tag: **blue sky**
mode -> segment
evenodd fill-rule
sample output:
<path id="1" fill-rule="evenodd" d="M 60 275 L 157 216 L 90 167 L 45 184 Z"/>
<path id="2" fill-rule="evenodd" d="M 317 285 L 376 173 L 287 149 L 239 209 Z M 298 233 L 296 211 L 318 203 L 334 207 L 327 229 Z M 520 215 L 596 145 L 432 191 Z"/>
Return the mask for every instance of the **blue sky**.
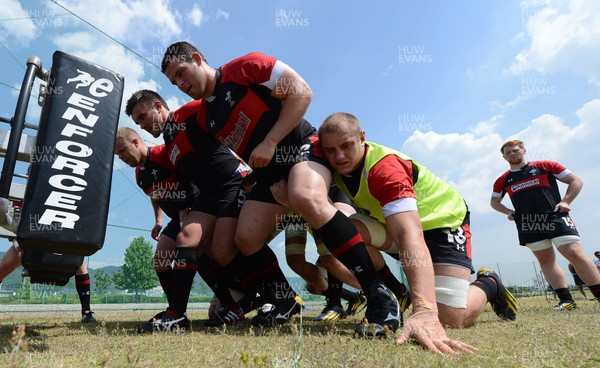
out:
<path id="1" fill-rule="evenodd" d="M 405 152 L 454 185 L 467 200 L 472 211 L 474 264 L 533 262 L 532 253 L 518 245 L 514 225 L 488 206 L 493 180 L 508 168 L 499 152 L 500 145 L 507 139 L 518 138 L 526 141 L 529 159 L 552 159 L 564 164 L 585 180 L 584 189 L 572 206 L 572 215 L 580 231 L 586 252 L 591 256 L 600 245 L 593 242 L 593 228 L 600 220 L 596 205 L 600 200 L 597 188 L 600 177 L 597 168 L 600 107 L 600 9 L 593 0 L 464 1 L 385 1 L 373 3 L 338 1 L 280 1 L 256 3 L 244 1 L 174 1 L 161 0 L 135 1 L 29 1 L 3 0 L 0 9 L 0 116 L 12 116 L 28 56 L 39 55 L 48 69 L 53 51 L 60 50 L 77 55 L 125 75 L 125 99 L 138 88 L 156 88 L 174 108 L 188 101 L 186 96 L 173 88 L 153 64 L 159 64 L 164 48 L 174 41 L 187 40 L 198 46 L 213 67 L 255 50 L 278 57 L 300 73 L 315 93 L 306 117 L 316 127 L 330 112 L 349 111 L 360 119 L 369 139 Z M 115 160 L 109 223 L 150 229 L 153 224 L 150 203 L 132 182 L 133 170 Z M 128 240 L 109 234 L 104 249 L 90 258 L 91 267 L 120 263 Z M 38 121 L 40 108 L 32 103 L 26 120 Z M 120 126 L 133 125 L 122 112 Z M 282 255 L 281 237 L 272 245 Z M 144 133 L 149 143 L 157 142 Z"/>

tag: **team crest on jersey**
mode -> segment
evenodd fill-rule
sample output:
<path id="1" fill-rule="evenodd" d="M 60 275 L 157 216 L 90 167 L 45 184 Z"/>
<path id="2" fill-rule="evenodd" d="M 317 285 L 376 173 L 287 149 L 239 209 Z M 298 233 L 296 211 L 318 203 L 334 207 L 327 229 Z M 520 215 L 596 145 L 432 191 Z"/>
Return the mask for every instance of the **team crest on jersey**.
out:
<path id="1" fill-rule="evenodd" d="M 231 91 L 228 91 L 226 94 L 225 101 L 229 103 L 229 106 L 230 108 L 234 106 L 235 102 L 232 98 L 231 93 Z"/>

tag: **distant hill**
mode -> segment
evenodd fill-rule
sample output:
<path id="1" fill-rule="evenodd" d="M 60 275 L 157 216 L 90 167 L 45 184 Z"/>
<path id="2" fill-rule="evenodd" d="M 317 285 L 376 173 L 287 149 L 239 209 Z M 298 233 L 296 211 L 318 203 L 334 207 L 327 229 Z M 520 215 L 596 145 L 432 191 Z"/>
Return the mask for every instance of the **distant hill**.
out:
<path id="1" fill-rule="evenodd" d="M 94 279 L 93 278 L 95 274 L 98 270 L 102 270 L 110 275 L 119 270 L 120 270 L 121 266 L 107 266 L 105 267 L 104 267 L 96 269 L 88 268 L 88 271 L 90 275 L 90 278 Z"/>
<path id="2" fill-rule="evenodd" d="M 0 285 L 0 290 L 8 291 L 19 290 L 21 287 L 23 278 L 21 276 L 24 267 L 19 267 L 4 279 Z M 297 276 L 286 275 L 288 281 L 292 287 L 297 293 L 301 293 L 305 292 L 306 282 L 301 278 Z M 97 271 L 102 270 L 112 276 L 113 273 L 120 270 L 121 266 L 108 266 L 96 269 L 88 268 L 89 274 L 92 281 L 92 287 L 93 289 L 94 278 Z M 74 280 L 72 280 L 64 287 L 69 288 L 74 288 L 73 284 Z M 195 276 L 195 284 L 201 281 L 198 275 Z M 5 252 L 0 252 L 0 258 L 2 257 Z M 112 291 L 115 290 L 113 285 Z"/>

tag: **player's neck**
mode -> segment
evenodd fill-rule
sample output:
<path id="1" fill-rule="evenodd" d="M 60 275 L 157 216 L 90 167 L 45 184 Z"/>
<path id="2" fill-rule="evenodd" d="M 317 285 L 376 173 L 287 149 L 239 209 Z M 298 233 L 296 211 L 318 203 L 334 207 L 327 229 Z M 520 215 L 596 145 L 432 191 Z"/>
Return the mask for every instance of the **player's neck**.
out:
<path id="1" fill-rule="evenodd" d="M 210 69 L 208 73 L 207 72 L 208 77 L 206 85 L 206 89 L 205 89 L 203 98 L 209 98 L 213 96 L 216 86 L 218 77 L 217 74 L 217 70 L 211 67 L 210 68 Z"/>
<path id="2" fill-rule="evenodd" d="M 519 170 L 526 166 L 528 163 L 528 161 L 524 160 L 523 160 L 517 164 L 510 164 L 510 169 L 514 171 Z"/>

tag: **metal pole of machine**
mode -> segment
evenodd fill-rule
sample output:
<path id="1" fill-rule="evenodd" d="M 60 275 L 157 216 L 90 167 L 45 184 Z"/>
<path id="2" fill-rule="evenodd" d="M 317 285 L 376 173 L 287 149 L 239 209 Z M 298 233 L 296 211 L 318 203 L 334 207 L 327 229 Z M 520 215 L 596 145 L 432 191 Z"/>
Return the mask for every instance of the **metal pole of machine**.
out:
<path id="1" fill-rule="evenodd" d="M 43 70 L 41 59 L 36 56 L 30 56 L 27 61 L 27 67 L 18 99 L 14 116 L 11 120 L 11 129 L 5 157 L 0 178 L 0 197 L 8 198 L 9 194 L 15 167 L 22 133 L 25 126 L 25 118 L 32 88 L 36 77 L 43 79 L 47 78 L 47 72 Z"/>

